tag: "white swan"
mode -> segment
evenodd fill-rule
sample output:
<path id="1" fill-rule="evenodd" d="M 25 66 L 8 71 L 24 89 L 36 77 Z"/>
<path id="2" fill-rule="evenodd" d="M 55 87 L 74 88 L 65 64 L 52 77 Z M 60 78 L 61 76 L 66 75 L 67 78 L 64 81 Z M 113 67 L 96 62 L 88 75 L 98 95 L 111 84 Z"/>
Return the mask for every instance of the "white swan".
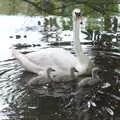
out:
<path id="1" fill-rule="evenodd" d="M 50 48 L 42 49 L 39 51 L 26 54 L 23 54 L 19 52 L 13 48 L 13 54 L 15 57 L 25 69 L 29 71 L 37 74 L 41 76 L 48 76 L 47 73 L 47 69 L 50 68 L 54 69 L 55 70 L 55 74 L 54 79 L 56 81 L 63 78 L 64 79 L 70 79 L 71 75 L 71 69 L 74 68 L 78 71 L 79 74 L 77 75 L 80 75 L 88 72 L 88 69 L 92 66 L 90 66 L 91 64 L 89 58 L 85 55 L 84 54 L 82 50 L 80 45 L 79 34 L 79 27 L 80 23 L 81 13 L 80 9 L 75 9 L 72 14 L 73 16 L 73 33 L 74 43 L 75 47 L 76 57 L 72 54 L 66 50 L 65 50 L 62 48 Z"/>

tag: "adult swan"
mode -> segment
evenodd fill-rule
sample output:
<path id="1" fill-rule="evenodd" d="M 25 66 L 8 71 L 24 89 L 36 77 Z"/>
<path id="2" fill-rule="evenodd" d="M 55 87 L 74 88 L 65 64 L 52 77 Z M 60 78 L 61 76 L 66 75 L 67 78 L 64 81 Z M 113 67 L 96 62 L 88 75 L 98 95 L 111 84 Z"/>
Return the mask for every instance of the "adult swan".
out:
<path id="1" fill-rule="evenodd" d="M 85 55 L 84 54 L 82 50 L 80 44 L 79 35 L 79 31 L 80 25 L 79 27 L 81 20 L 81 13 L 80 9 L 75 9 L 72 14 L 73 18 L 73 33 L 74 43 L 76 55 L 76 57 L 68 51 L 67 51 L 62 48 L 50 48 L 42 49 L 39 51 L 26 54 L 23 54 L 19 52 L 13 48 L 13 54 L 15 57 L 26 70 L 37 74 L 47 79 L 49 75 L 47 70 L 50 68 L 51 68 L 56 71 L 52 72 L 55 73 L 53 80 L 57 81 L 62 80 L 68 79 L 66 80 L 72 79 L 73 74 L 71 73 L 74 67 L 78 74 L 76 75 L 80 75 L 88 72 L 88 69 L 91 67 L 89 58 Z"/>

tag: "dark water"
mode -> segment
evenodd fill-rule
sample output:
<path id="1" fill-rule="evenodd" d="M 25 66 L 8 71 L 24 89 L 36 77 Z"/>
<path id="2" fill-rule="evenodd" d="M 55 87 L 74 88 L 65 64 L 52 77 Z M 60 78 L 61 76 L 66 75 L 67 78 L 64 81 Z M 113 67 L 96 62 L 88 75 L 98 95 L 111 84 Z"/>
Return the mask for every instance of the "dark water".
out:
<path id="1" fill-rule="evenodd" d="M 26 81 L 37 75 L 25 71 L 17 62 L 15 59 L 4 60 L 0 62 L 0 120 L 8 120 L 6 119 L 14 120 L 20 120 L 18 119 L 27 120 L 120 120 L 120 52 L 115 52 L 111 50 L 92 49 L 92 45 L 83 45 L 84 51 L 91 59 L 95 65 L 95 66 L 99 67 L 100 71 L 99 76 L 102 82 L 94 85 L 81 88 L 76 87 L 76 85 L 73 81 L 65 83 L 55 83 L 51 86 L 47 83 L 42 84 L 38 89 L 27 87 L 25 85 Z M 48 36 L 48 31 L 44 29 L 42 41 L 47 40 L 46 44 L 50 43 L 48 39 L 46 38 L 56 39 L 50 33 Z M 24 46 L 20 49 L 27 48 L 23 51 L 27 52 L 32 50 L 28 48 L 38 47 L 43 48 L 36 43 L 33 47 L 33 43 L 32 46 Z M 67 49 L 73 53 L 72 46 L 65 44 L 61 46 Z"/>

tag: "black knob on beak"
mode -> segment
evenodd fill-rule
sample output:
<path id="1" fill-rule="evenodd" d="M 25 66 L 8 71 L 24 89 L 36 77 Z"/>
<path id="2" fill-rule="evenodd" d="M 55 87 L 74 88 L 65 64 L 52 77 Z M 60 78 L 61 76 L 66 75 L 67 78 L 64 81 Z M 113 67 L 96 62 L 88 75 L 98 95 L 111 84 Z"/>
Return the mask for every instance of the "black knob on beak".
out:
<path id="1" fill-rule="evenodd" d="M 80 11 L 79 13 L 75 12 L 76 16 L 81 16 L 81 15 Z"/>

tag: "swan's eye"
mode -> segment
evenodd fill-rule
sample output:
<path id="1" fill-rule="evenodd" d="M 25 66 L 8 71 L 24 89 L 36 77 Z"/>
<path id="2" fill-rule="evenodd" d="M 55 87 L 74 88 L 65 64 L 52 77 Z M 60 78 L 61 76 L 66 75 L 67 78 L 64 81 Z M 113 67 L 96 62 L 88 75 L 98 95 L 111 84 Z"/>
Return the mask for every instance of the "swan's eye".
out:
<path id="1" fill-rule="evenodd" d="M 81 12 L 75 12 L 75 15 L 79 17 L 81 16 Z"/>

